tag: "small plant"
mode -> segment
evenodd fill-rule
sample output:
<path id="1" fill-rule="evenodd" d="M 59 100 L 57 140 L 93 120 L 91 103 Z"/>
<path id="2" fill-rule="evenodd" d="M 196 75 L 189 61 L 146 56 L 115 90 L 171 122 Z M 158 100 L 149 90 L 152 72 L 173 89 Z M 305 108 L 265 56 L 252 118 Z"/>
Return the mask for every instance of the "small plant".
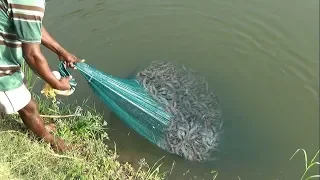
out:
<path id="1" fill-rule="evenodd" d="M 214 170 L 213 171 L 212 169 L 211 174 L 213 174 L 213 180 L 215 180 L 216 179 L 218 175 L 218 171 Z"/>
<path id="2" fill-rule="evenodd" d="M 310 162 L 308 162 L 308 158 L 307 153 L 304 149 L 298 149 L 292 156 L 290 159 L 291 161 L 292 159 L 298 152 L 302 151 L 304 155 L 305 163 L 305 170 L 302 176 L 301 175 L 301 180 L 308 180 L 314 178 L 318 178 L 320 177 L 319 173 L 318 175 L 313 175 L 306 178 L 305 177 L 308 172 L 312 167 L 316 165 L 320 165 L 320 163 L 316 161 L 315 160 L 319 153 L 319 149 L 317 152 Z"/>
<path id="3" fill-rule="evenodd" d="M 27 86 L 29 90 L 32 90 L 36 83 L 36 80 L 33 80 L 33 72 L 31 68 L 25 63 L 23 63 L 22 66 L 22 71 L 27 82 L 26 83 Z"/>

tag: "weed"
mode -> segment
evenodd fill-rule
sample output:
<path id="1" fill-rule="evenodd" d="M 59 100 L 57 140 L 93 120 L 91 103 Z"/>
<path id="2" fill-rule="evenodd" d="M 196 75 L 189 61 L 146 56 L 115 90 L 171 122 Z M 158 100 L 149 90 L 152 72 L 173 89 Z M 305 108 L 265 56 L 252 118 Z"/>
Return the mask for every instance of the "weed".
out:
<path id="1" fill-rule="evenodd" d="M 307 153 L 304 149 L 298 149 L 292 156 L 290 159 L 291 161 L 292 159 L 297 153 L 302 151 L 304 155 L 305 165 L 305 169 L 303 175 L 301 176 L 301 180 L 308 180 L 314 178 L 318 178 L 320 177 L 319 173 L 318 175 L 312 175 L 308 177 L 305 177 L 308 172 L 312 167 L 316 165 L 320 165 L 320 163 L 317 161 L 315 161 L 317 156 L 318 156 L 319 152 L 319 149 L 317 152 L 311 160 L 312 161 L 308 162 L 308 158 Z"/>

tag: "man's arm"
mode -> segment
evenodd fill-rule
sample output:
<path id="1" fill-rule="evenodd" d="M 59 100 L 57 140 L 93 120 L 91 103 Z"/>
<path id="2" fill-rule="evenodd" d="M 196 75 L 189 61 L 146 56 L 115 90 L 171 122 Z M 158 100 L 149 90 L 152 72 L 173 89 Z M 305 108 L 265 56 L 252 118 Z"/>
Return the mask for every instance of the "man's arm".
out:
<path id="1" fill-rule="evenodd" d="M 42 41 L 41 43 L 46 47 L 55 53 L 59 56 L 60 56 L 65 53 L 67 52 L 54 38 L 50 35 L 44 26 L 42 26 L 42 37 L 41 41 Z"/>
<path id="2" fill-rule="evenodd" d="M 73 62 L 74 63 L 80 62 L 80 59 L 71 54 L 60 45 L 49 33 L 43 25 L 41 30 L 42 36 L 41 41 L 42 45 L 43 45 L 58 55 L 59 59 L 67 62 L 67 66 L 73 68 L 74 66 Z"/>
<path id="3" fill-rule="evenodd" d="M 41 52 L 39 43 L 23 43 L 22 46 L 23 51 L 23 55 L 27 63 L 33 70 L 37 72 L 42 79 L 48 83 L 52 87 L 55 89 L 63 90 L 67 90 L 71 88 L 68 82 L 69 79 L 65 78 L 59 81 L 53 74 L 48 64 L 46 59 Z"/>

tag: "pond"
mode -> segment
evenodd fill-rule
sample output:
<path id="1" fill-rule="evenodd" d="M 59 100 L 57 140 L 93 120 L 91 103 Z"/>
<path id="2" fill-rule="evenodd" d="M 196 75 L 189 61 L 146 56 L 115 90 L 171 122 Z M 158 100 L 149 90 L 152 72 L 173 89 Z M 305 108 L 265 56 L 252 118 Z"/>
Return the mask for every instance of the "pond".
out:
<path id="1" fill-rule="evenodd" d="M 319 0 L 304 1 L 252 0 L 237 1 L 209 0 L 194 1 L 188 0 L 72 0 L 53 0 L 47 2 L 44 24 L 49 32 L 67 49 L 79 57 L 86 59 L 87 63 L 106 73 L 125 78 L 135 72 L 137 68 L 148 65 L 152 60 L 163 60 L 183 64 L 198 71 L 207 78 L 210 84 L 216 91 L 222 104 L 226 131 L 225 144 L 222 161 L 202 164 L 190 162 L 162 151 L 138 135 L 108 110 L 93 93 L 82 76 L 77 73 L 73 73 L 79 84 L 74 94 L 67 99 L 80 102 L 91 96 L 89 103 L 95 103 L 98 110 L 104 112 L 109 124 L 108 134 L 115 144 L 121 160 L 136 163 L 144 157 L 150 164 L 165 156 L 163 170 L 170 170 L 174 160 L 175 164 L 170 179 L 212 179 L 211 170 L 219 170 L 218 179 L 235 180 L 249 180 L 299 179 L 303 171 L 303 159 L 301 155 L 289 162 L 291 155 L 299 148 L 305 148 L 312 156 L 319 148 L 319 116 L 318 112 L 319 86 Z M 43 49 L 53 69 L 57 66 L 57 57 L 52 53 Z"/>

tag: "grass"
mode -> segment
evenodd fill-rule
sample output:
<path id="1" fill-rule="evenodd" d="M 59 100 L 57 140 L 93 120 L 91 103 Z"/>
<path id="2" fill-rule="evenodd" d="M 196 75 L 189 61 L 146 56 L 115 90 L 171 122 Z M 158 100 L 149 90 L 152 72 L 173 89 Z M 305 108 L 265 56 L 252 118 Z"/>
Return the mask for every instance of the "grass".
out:
<path id="1" fill-rule="evenodd" d="M 17 115 L 10 115 L 0 118 L 0 180 L 11 179 L 26 179 L 30 180 L 59 179 L 76 179 L 80 180 L 84 179 L 88 180 L 93 179 L 141 179 L 145 180 L 150 179 L 164 179 L 166 172 L 160 173 L 161 163 L 157 162 L 151 168 L 147 163 L 141 164 L 139 168 L 135 169 L 128 163 L 121 163 L 117 160 L 118 156 L 115 149 L 111 149 L 103 142 L 109 140 L 106 130 L 107 123 L 104 120 L 102 115 L 95 111 L 95 109 L 85 106 L 85 101 L 81 106 L 64 104 L 59 101 L 53 102 L 48 99 L 42 98 L 40 96 L 33 94 L 38 103 L 40 114 L 47 115 L 56 115 L 58 118 L 44 118 L 44 122 L 54 122 L 57 127 L 56 135 L 64 139 L 67 143 L 71 143 L 76 145 L 75 149 L 66 152 L 62 154 L 55 153 L 50 147 L 50 145 L 36 138 L 34 134 L 27 129 Z M 25 75 L 28 80 L 32 80 L 32 71 L 25 67 Z M 78 116 L 63 118 L 58 116 L 73 114 L 77 112 Z M 32 89 L 34 83 L 27 85 Z"/>
<path id="2" fill-rule="evenodd" d="M 215 180 L 216 179 L 218 175 L 218 171 L 214 170 L 213 171 L 212 169 L 211 174 L 213 174 L 213 180 Z"/>
<path id="3" fill-rule="evenodd" d="M 292 156 L 290 159 L 291 161 L 295 155 L 299 152 L 303 152 L 305 164 L 305 167 L 304 172 L 301 177 L 301 180 L 307 180 L 315 178 L 320 178 L 320 177 L 319 173 L 318 175 L 313 175 L 306 177 L 307 174 L 309 170 L 313 167 L 317 165 L 320 165 L 320 162 L 316 161 L 315 161 L 317 157 L 319 154 L 319 149 L 314 156 L 310 161 L 309 163 L 308 158 L 307 152 L 303 149 L 298 149 Z"/>
<path id="4" fill-rule="evenodd" d="M 121 163 L 117 161 L 118 156 L 115 151 L 108 148 L 103 142 L 109 139 L 105 130 L 106 124 L 101 115 L 92 109 L 86 107 L 86 110 L 82 110 L 81 115 L 69 118 L 58 118 L 50 120 L 46 118 L 46 122 L 54 122 L 58 128 L 56 134 L 66 140 L 66 142 L 78 145 L 75 149 L 62 154 L 57 154 L 52 151 L 49 145 L 37 139 L 33 134 L 26 129 L 21 121 L 15 116 L 8 116 L 4 119 L 0 120 L 0 173 L 0 179 L 6 179 L 1 176 L 8 176 L 16 177 L 20 179 L 163 179 L 165 174 L 160 174 L 160 167 L 157 163 L 151 168 L 146 168 L 147 165 L 141 167 L 137 170 L 133 169 L 131 165 L 127 163 Z M 69 105 L 54 105 L 49 101 L 41 101 L 40 106 L 40 113 L 45 114 L 60 115 L 72 113 L 77 107 Z"/>
<path id="5" fill-rule="evenodd" d="M 45 122 L 54 122 L 57 126 L 57 130 L 56 135 L 63 138 L 68 143 L 77 144 L 76 149 L 67 152 L 63 154 L 57 154 L 51 150 L 49 145 L 39 140 L 30 132 L 25 128 L 22 122 L 16 115 L 8 116 L 4 119 L 0 120 L 0 179 L 7 179 L 1 176 L 8 176 L 16 177 L 20 179 L 163 179 L 165 174 L 160 174 L 160 165 L 156 164 L 151 168 L 142 165 L 138 170 L 133 169 L 131 165 L 127 163 L 121 163 L 117 161 L 118 156 L 115 151 L 108 148 L 103 142 L 109 138 L 105 130 L 106 124 L 101 115 L 94 110 L 87 107 L 81 112 L 81 116 L 77 116 L 69 118 L 46 119 Z M 80 107 L 68 105 L 53 105 L 51 101 L 42 100 L 39 106 L 42 114 L 62 115 L 71 113 Z"/>
<path id="6" fill-rule="evenodd" d="M 320 178 L 320 174 L 312 175 L 306 177 L 309 171 L 313 167 L 317 165 L 320 165 L 320 162 L 315 159 L 318 157 L 320 150 L 318 150 L 310 161 L 308 161 L 308 157 L 307 153 L 305 149 L 297 149 L 297 151 L 293 154 L 289 160 L 290 161 L 300 152 L 302 152 L 304 156 L 304 171 L 301 177 L 300 176 L 300 180 L 307 180 L 317 178 L 319 179 Z M 213 170 L 211 173 L 213 174 L 213 180 L 215 180 L 217 178 L 218 174 L 218 172 Z M 241 179 L 238 175 L 238 179 L 241 180 Z M 318 169 L 319 171 L 319 168 Z"/>

